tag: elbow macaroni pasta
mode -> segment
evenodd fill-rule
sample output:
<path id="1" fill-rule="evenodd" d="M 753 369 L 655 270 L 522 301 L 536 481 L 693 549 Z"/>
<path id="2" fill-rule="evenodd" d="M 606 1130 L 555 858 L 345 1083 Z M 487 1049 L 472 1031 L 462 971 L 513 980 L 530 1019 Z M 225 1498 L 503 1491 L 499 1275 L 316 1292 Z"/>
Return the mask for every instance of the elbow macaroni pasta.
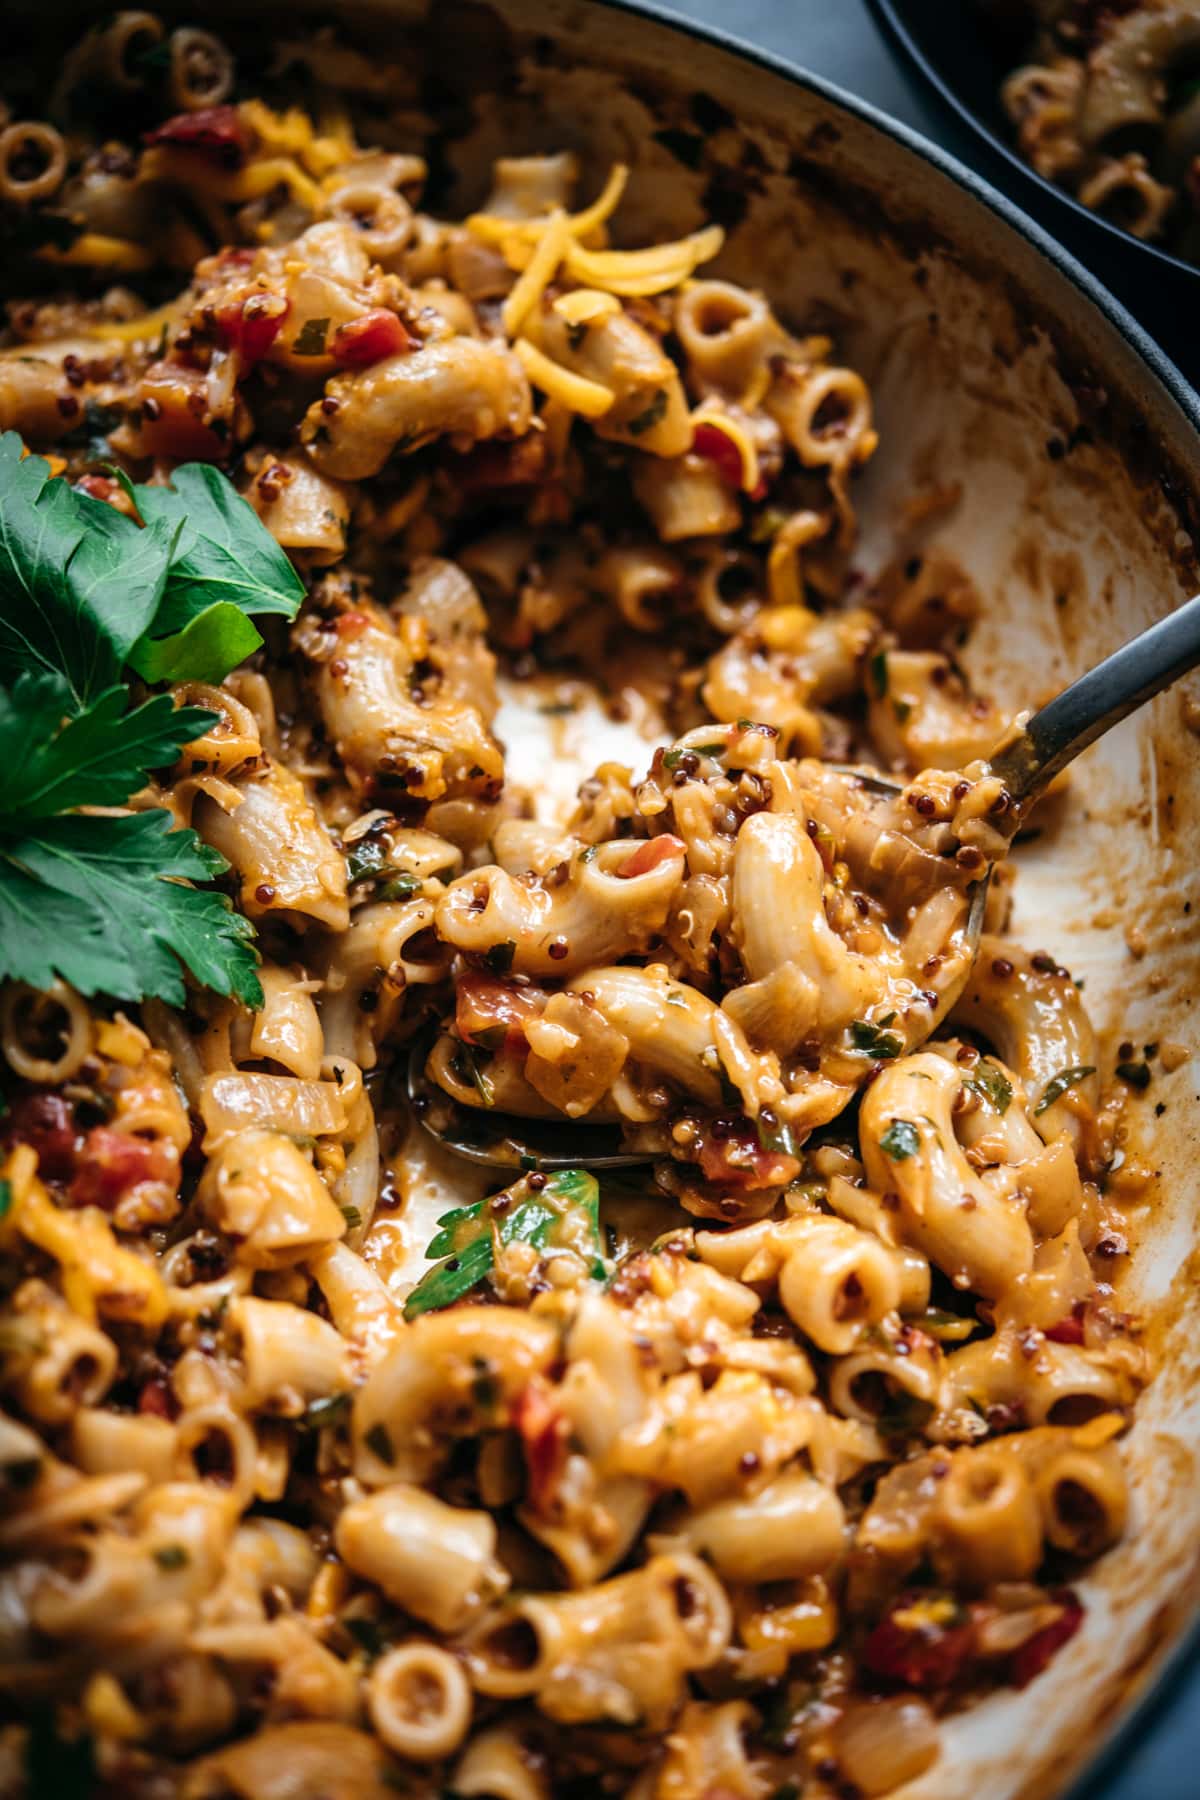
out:
<path id="1" fill-rule="evenodd" d="M 1093 1028 L 1068 972 L 1007 938 L 999 876 L 975 967 L 966 931 L 979 880 L 1007 843 L 987 756 L 1004 719 L 959 673 L 955 649 L 983 602 L 938 542 L 854 584 L 855 478 L 879 448 L 869 387 L 828 338 L 792 329 L 769 295 L 726 279 L 718 225 L 648 246 L 622 236 L 623 164 L 589 188 L 574 153 L 499 157 L 485 204 L 457 222 L 426 206 L 422 94 L 403 65 L 320 34 L 278 45 L 263 98 L 244 99 L 232 49 L 212 35 L 128 10 L 94 25 L 64 61 L 43 122 L 3 119 L 0 207 L 39 278 L 0 346 L 0 420 L 98 501 L 123 502 L 97 454 L 147 481 L 193 459 L 223 464 L 305 579 L 306 604 L 224 683 L 174 689 L 218 719 L 134 804 L 163 805 L 228 859 L 232 900 L 259 928 L 262 1009 L 199 993 L 129 1015 L 63 985 L 0 990 L 0 1651 L 3 1758 L 36 1753 L 33 1708 L 67 1738 L 87 1732 L 99 1779 L 135 1800 L 379 1800 L 398 1791 L 530 1800 L 593 1790 L 644 1800 L 766 1800 L 781 1793 L 890 1792 L 937 1758 L 935 1715 L 989 1686 L 1025 1684 L 1080 1624 L 1074 1576 L 1127 1527 L 1121 1437 L 1149 1362 L 1113 1287 L 1139 1178 Z M 1106 135 L 1157 92 L 1128 71 L 1193 39 L 1138 7 L 1106 27 L 1105 68 L 1028 70 L 1008 92 L 1046 163 L 1155 206 L 1150 175 L 1106 156 Z M 649 1166 L 616 1180 L 526 1167 L 491 1183 L 429 1146 L 402 1093 L 429 1034 L 429 1078 L 460 1109 L 618 1130 Z M 633 770 L 609 751 L 565 815 L 512 776 L 512 695 L 587 738 L 580 695 L 601 692 L 669 737 Z M 902 792 L 883 802 L 842 763 L 889 768 Z M 127 113 L 140 124 L 128 152 L 98 127 Z M 48 268 L 80 297 L 45 298 Z"/>

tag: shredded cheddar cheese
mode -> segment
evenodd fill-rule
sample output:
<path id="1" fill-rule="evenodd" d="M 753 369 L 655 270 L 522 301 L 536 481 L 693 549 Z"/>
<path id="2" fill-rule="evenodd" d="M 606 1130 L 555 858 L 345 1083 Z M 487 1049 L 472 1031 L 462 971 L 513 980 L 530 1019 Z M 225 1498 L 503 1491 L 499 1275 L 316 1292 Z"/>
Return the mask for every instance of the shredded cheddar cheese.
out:
<path id="1" fill-rule="evenodd" d="M 510 337 L 515 337 L 533 308 L 538 304 L 545 289 L 557 270 L 568 245 L 570 236 L 566 213 L 560 212 L 554 216 L 540 240 L 527 266 L 505 300 L 502 313 L 504 328 Z"/>
<path id="2" fill-rule="evenodd" d="M 525 338 L 519 338 L 514 348 L 531 383 L 540 390 L 585 418 L 596 419 L 604 416 L 616 402 L 614 392 L 603 385 L 573 373 L 554 362 Z"/>

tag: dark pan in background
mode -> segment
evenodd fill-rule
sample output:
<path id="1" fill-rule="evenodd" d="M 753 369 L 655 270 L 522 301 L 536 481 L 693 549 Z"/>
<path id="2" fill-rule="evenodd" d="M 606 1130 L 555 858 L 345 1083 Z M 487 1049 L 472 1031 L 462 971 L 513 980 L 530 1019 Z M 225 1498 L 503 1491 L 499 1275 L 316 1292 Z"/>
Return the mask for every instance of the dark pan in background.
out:
<path id="1" fill-rule="evenodd" d="M 1027 35 L 1022 28 L 1018 4 L 1000 13 L 1014 22 L 1007 27 L 975 0 L 866 0 L 886 38 L 975 138 L 981 172 L 1006 190 L 1113 290 L 1160 340 L 1194 384 L 1200 384 L 1200 347 L 1196 343 L 1193 320 L 1200 297 L 1200 269 L 1154 244 L 1145 243 L 1083 206 L 1074 196 L 1035 172 L 1019 153 L 998 93 L 1004 77 L 1020 62 Z"/>

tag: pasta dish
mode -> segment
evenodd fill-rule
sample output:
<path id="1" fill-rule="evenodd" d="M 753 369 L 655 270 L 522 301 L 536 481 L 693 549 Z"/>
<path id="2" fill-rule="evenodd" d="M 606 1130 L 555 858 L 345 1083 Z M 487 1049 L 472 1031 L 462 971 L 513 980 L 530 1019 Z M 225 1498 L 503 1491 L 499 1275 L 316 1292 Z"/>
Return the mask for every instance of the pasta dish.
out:
<path id="1" fill-rule="evenodd" d="M 1009 75 L 1002 88 L 1003 105 L 1016 131 L 1020 151 L 1038 174 L 1067 188 L 1085 205 L 1139 238 L 1161 245 L 1188 261 L 1200 261 L 1200 163 L 1200 7 L 1192 0 L 1124 0 L 1101 7 L 1076 0 L 1033 0 L 1027 11 L 1036 19 L 1036 33 L 1024 64 Z"/>
<path id="2" fill-rule="evenodd" d="M 592 184 L 571 152 L 497 155 L 473 211 L 446 217 L 399 69 L 327 33 L 240 58 L 210 33 L 126 11 L 89 29 L 43 93 L 13 95 L 0 140 L 0 227 L 13 280 L 0 363 L 0 1792 L 193 1800 L 370 1800 L 390 1794 L 663 1800 L 814 1800 L 888 1793 L 936 1763 L 941 1715 L 1036 1678 L 1084 1621 L 1086 1565 L 1123 1535 L 1128 1504 L 1121 1441 L 1150 1360 L 1118 1289 L 1144 1169 L 1122 1110 L 1175 1047 L 1127 1045 L 1106 1069 L 1078 987 L 1056 956 L 1008 936 L 1016 808 L 986 761 L 1006 722 L 959 665 L 981 598 L 945 555 L 906 556 L 867 581 L 856 566 L 856 483 L 880 445 L 867 384 L 827 335 L 720 274 L 721 226 L 633 244 L 621 224 L 634 185 L 622 164 Z M 415 1056 L 436 1111 L 619 1133 L 631 1167 L 481 1170 L 438 1149 L 406 1097 Z M 512 775 L 521 715 L 551 747 L 530 780 Z M 573 733 L 587 774 L 566 809 L 553 798 Z M 914 493 L 913 515 L 936 517 L 953 492 Z"/>

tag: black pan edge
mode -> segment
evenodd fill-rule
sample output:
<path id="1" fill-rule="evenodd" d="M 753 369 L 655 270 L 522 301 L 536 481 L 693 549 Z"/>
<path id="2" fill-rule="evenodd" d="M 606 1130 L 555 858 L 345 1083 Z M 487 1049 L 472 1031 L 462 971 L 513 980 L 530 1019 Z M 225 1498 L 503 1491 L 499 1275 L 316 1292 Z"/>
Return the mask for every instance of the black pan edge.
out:
<path id="1" fill-rule="evenodd" d="M 1125 255 L 1142 263 L 1147 273 L 1155 264 L 1193 282 L 1200 280 L 1200 268 L 1155 244 L 1141 240 L 1083 204 L 1072 194 L 1032 168 L 1007 137 L 985 122 L 945 76 L 910 29 L 905 16 L 904 0 L 865 0 L 886 40 L 969 130 L 1003 158 L 1024 181 Z"/>

